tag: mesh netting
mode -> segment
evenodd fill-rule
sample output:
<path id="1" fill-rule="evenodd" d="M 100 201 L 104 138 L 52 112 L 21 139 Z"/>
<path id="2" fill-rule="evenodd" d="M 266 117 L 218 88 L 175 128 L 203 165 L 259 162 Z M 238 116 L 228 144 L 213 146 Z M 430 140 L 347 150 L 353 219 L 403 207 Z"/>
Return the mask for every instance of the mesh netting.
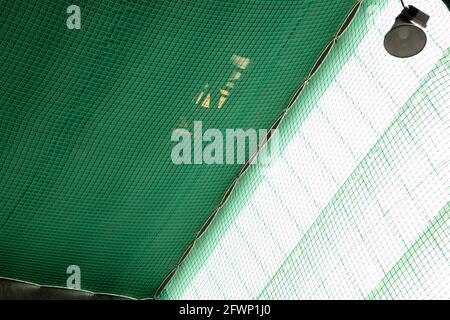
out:
<path id="1" fill-rule="evenodd" d="M 428 43 L 423 52 L 413 58 L 399 59 L 389 56 L 383 48 L 383 37 L 402 8 L 398 1 L 368 0 L 363 2 L 351 24 L 283 119 L 276 134 L 282 151 L 268 166 L 252 165 L 239 180 L 232 194 L 159 297 L 164 298 L 250 298 L 273 299 L 322 298 L 450 298 L 450 76 L 450 14 L 442 1 L 414 1 L 414 5 L 431 15 L 427 29 Z"/>
<path id="2" fill-rule="evenodd" d="M 0 184 L 0 276 L 45 285 L 66 286 L 68 265 L 77 265 L 81 271 L 81 289 L 140 297 L 151 297 L 177 263 L 205 221 L 216 209 L 225 192 L 238 174 L 243 165 L 174 165 L 171 160 L 171 132 L 178 127 L 192 128 L 193 121 L 202 119 L 204 128 L 270 128 L 279 117 L 321 53 L 333 37 L 354 6 L 355 0 L 337 1 L 151 1 L 137 0 L 47 1 L 0 0 Z M 81 9 L 81 30 L 68 30 L 66 26 L 66 10 L 69 5 L 79 5 Z M 208 102 L 196 103 L 201 90 L 209 90 L 211 96 Z M 220 94 L 224 84 L 232 89 L 222 106 Z M 195 255 L 201 261 L 207 258 Z"/>

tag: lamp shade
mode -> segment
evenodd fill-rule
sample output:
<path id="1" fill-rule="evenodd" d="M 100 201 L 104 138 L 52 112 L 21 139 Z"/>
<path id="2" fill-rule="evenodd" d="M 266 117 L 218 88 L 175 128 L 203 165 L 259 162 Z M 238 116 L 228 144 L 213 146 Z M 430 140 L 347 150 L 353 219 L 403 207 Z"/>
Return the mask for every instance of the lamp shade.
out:
<path id="1" fill-rule="evenodd" d="M 384 39 L 384 48 L 393 56 L 401 58 L 405 58 L 413 56 L 422 51 L 426 44 L 427 40 L 426 34 L 422 29 L 411 22 L 408 18 L 401 14 L 397 17 L 395 22 L 390 31 L 386 35 Z"/>

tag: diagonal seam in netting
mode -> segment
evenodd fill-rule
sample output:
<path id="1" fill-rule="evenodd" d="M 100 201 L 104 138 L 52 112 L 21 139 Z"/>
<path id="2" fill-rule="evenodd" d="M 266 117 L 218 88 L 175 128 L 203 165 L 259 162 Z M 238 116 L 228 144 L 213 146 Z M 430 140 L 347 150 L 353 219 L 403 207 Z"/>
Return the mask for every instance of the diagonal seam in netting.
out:
<path id="1" fill-rule="evenodd" d="M 189 254 L 198 239 L 202 236 L 230 196 L 242 176 L 247 170 L 259 153 L 265 146 L 271 138 L 273 130 L 277 129 L 284 118 L 290 109 L 299 98 L 304 88 L 315 74 L 333 47 L 336 42 L 345 31 L 357 13 L 363 0 L 355 0 L 355 3 L 347 16 L 333 37 L 319 56 L 302 83 L 300 85 L 290 100 L 287 106 L 283 110 L 281 114 L 274 123 L 263 140 L 265 142 L 258 147 L 256 151 L 243 166 L 237 176 L 230 185 L 214 211 L 208 218 L 196 234 L 195 237 L 188 246 L 176 265 L 165 278 L 154 294 L 153 298 L 157 299 L 161 293 L 176 273 L 180 266 Z"/>

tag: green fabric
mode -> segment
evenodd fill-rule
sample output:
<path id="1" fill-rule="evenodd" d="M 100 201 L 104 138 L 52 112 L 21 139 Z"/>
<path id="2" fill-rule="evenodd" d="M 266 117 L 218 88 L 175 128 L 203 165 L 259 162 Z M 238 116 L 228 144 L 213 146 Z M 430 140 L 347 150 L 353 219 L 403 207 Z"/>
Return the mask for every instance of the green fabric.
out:
<path id="1" fill-rule="evenodd" d="M 0 1 L 0 159 L 0 277 L 18 279 L 43 285 L 66 286 L 68 265 L 78 265 L 81 270 L 81 288 L 89 291 L 118 294 L 140 298 L 152 297 L 165 278 L 174 268 L 204 222 L 214 212 L 225 192 L 240 170 L 242 165 L 205 165 L 175 166 L 170 159 L 172 129 L 182 126 L 190 128 L 195 120 L 203 121 L 204 128 L 270 128 L 286 107 L 321 52 L 332 39 L 354 4 L 355 0 L 337 1 L 111 1 Z M 205 108 L 194 101 L 207 82 L 214 94 L 211 104 L 217 104 L 219 90 L 235 69 L 232 59 L 235 55 L 248 58 L 250 62 L 222 108 Z M 73 4 L 81 6 L 81 30 L 68 30 L 66 26 L 66 8 Z"/>
<path id="2" fill-rule="evenodd" d="M 387 274 L 375 289 L 371 293 L 367 298 L 374 299 L 378 299 L 407 298 L 417 290 L 423 289 L 423 279 L 432 280 L 436 286 L 439 286 L 438 280 L 449 281 L 446 279 L 436 279 L 433 271 L 440 267 L 448 271 L 449 263 L 448 248 L 445 247 L 449 240 L 450 220 L 450 203 L 448 203 L 425 231 Z M 426 299 L 428 295 L 423 295 L 422 298 Z"/>

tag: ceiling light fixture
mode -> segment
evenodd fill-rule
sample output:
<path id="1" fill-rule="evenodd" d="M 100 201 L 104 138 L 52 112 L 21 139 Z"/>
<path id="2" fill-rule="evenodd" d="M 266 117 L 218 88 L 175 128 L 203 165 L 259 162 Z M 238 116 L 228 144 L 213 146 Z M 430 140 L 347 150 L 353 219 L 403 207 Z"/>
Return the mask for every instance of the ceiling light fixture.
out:
<path id="1" fill-rule="evenodd" d="M 424 31 L 419 26 L 425 29 L 430 16 L 411 5 L 406 7 L 402 0 L 403 10 L 397 17 L 394 24 L 390 30 L 386 35 L 384 39 L 384 46 L 388 53 L 395 57 L 404 58 L 410 57 L 415 55 L 422 51 L 425 46 L 427 41 L 427 37 Z"/>

